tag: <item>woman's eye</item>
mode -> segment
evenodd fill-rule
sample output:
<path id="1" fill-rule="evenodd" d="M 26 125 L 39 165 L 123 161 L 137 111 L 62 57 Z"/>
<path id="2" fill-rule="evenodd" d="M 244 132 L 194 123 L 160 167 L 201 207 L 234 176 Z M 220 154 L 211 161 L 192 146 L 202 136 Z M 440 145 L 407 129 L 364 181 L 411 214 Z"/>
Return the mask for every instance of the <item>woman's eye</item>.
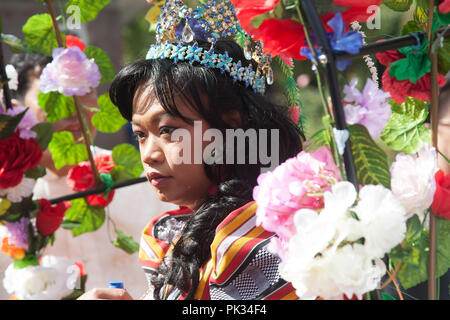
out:
<path id="1" fill-rule="evenodd" d="M 145 138 L 145 136 L 143 132 L 139 131 L 135 131 L 134 133 L 133 131 L 133 134 L 136 140 L 139 141 Z"/>
<path id="2" fill-rule="evenodd" d="M 159 134 L 161 135 L 168 134 L 170 135 L 175 129 L 176 128 L 165 126 L 159 128 Z"/>

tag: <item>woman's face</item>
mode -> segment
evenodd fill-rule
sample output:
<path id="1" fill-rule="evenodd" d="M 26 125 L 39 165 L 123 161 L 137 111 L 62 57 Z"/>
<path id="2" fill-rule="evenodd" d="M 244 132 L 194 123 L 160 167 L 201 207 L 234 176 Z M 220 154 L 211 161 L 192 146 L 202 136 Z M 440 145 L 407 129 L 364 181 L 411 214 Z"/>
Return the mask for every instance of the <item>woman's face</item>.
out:
<path id="1" fill-rule="evenodd" d="M 191 150 L 190 154 L 194 155 L 194 138 L 202 140 L 203 133 L 210 126 L 181 97 L 175 100 L 179 112 L 185 117 L 193 121 L 201 121 L 202 127 L 202 134 L 194 137 L 194 125 L 189 124 L 181 119 L 168 114 L 157 99 L 155 99 L 149 86 L 142 86 L 135 94 L 133 102 L 132 129 L 138 140 L 140 149 L 141 159 L 146 175 L 160 200 L 188 207 L 195 211 L 203 203 L 208 194 L 208 189 L 212 183 L 206 175 L 203 163 L 195 164 L 193 160 L 180 163 L 180 150 L 182 139 L 171 139 L 174 129 L 183 129 L 191 137 L 189 145 Z M 202 142 L 202 154 L 206 144 Z M 183 147 L 187 147 L 184 142 Z"/>

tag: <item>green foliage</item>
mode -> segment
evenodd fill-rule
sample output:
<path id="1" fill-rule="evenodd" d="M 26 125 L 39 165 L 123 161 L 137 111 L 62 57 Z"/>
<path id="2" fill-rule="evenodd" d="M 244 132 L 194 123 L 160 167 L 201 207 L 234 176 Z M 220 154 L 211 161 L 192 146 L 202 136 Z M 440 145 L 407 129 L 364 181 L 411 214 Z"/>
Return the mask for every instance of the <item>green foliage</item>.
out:
<path id="1" fill-rule="evenodd" d="M 352 125 L 348 127 L 350 137 L 352 152 L 357 173 L 357 178 L 360 184 L 364 185 L 371 184 L 380 184 L 390 189 L 390 172 L 386 153 L 373 141 L 365 127 L 361 125 Z"/>
<path id="2" fill-rule="evenodd" d="M 39 92 L 38 99 L 38 104 L 46 113 L 46 117 L 48 121 L 53 122 L 66 118 L 74 114 L 75 110 L 75 105 L 72 98 L 64 95 L 56 91 L 45 93 Z"/>
<path id="3" fill-rule="evenodd" d="M 400 245 L 393 249 L 389 254 L 390 259 L 396 264 L 402 261 L 402 264 L 397 274 L 401 284 L 406 290 L 421 283 L 428 279 L 428 266 L 429 244 L 429 231 L 422 229 L 424 228 L 416 223 L 418 219 L 413 217 L 408 222 L 408 229 L 403 246 Z M 437 217 L 437 258 L 436 276 L 441 277 L 447 272 L 450 266 L 450 221 Z"/>
<path id="4" fill-rule="evenodd" d="M 382 3 L 391 9 L 395 11 L 408 11 L 410 8 L 413 2 L 413 0 L 383 0 L 383 2 Z"/>
<path id="5" fill-rule="evenodd" d="M 83 51 L 88 58 L 93 58 L 99 69 L 101 76 L 100 84 L 111 82 L 114 77 L 115 73 L 114 67 L 108 55 L 101 49 L 97 47 L 93 46 L 87 46 Z"/>
<path id="6" fill-rule="evenodd" d="M 392 115 L 387 124 L 384 128 L 381 134 L 381 139 L 393 150 L 409 154 L 416 152 L 423 143 L 430 141 L 430 130 L 423 125 L 428 115 L 428 106 L 427 102 L 408 97 L 407 97 L 404 103 L 399 104 L 392 100 L 391 102 L 391 107 Z"/>
<path id="7" fill-rule="evenodd" d="M 30 50 L 27 46 L 26 42 L 13 35 L 1 33 L 0 36 L 0 41 L 3 42 L 8 45 L 9 49 L 14 53 L 25 53 L 30 51 Z"/>
<path id="8" fill-rule="evenodd" d="M 128 144 L 120 144 L 113 148 L 112 152 L 112 156 L 115 166 L 110 172 L 113 178 L 116 183 L 122 181 L 131 179 L 139 177 L 143 170 L 140 158 L 140 154 L 132 145 Z"/>
<path id="9" fill-rule="evenodd" d="M 113 244 L 117 247 L 122 249 L 126 252 L 130 254 L 132 254 L 139 251 L 139 245 L 132 237 L 117 229 L 115 229 L 117 236 Z"/>
<path id="10" fill-rule="evenodd" d="M 17 269 L 21 269 L 26 267 L 31 266 L 39 265 L 38 258 L 33 254 L 26 254 L 24 258 L 19 260 L 20 259 L 14 259 L 14 268 Z"/>
<path id="11" fill-rule="evenodd" d="M 42 150 L 46 150 L 52 138 L 53 132 L 53 127 L 51 123 L 47 122 L 41 122 L 37 124 L 31 129 L 37 133 L 37 137 L 35 139 L 38 143 L 40 146 Z"/>
<path id="12" fill-rule="evenodd" d="M 10 116 L 5 114 L 0 114 L 0 140 L 5 139 L 11 136 L 14 132 L 17 126 L 27 111 L 28 110 L 24 110 L 24 111 L 14 116 Z"/>
<path id="13" fill-rule="evenodd" d="M 46 173 L 46 169 L 44 165 L 40 164 L 39 165 L 33 168 L 26 171 L 25 172 L 25 176 L 28 178 L 37 179 L 44 176 Z"/>
<path id="14" fill-rule="evenodd" d="M 78 198 L 80 199 L 71 200 L 71 207 L 67 210 L 65 214 L 65 218 L 71 222 L 72 229 L 72 234 L 74 237 L 82 234 L 87 232 L 91 232 L 96 230 L 100 228 L 103 224 L 105 219 L 105 211 L 103 207 L 99 206 L 92 206 L 88 204 L 84 198 Z M 66 223 L 65 228 L 69 225 Z"/>
<path id="15" fill-rule="evenodd" d="M 121 129 L 125 125 L 127 121 L 121 115 L 118 109 L 111 101 L 107 92 L 98 98 L 98 104 L 100 108 L 100 112 L 96 113 L 92 118 L 92 123 L 99 131 L 107 133 L 112 133 L 117 131 Z"/>
<path id="16" fill-rule="evenodd" d="M 81 22 L 88 22 L 94 20 L 98 14 L 111 0 L 69 0 L 65 6 L 66 11 L 70 6 L 74 5 L 79 7 L 80 11 L 80 18 Z"/>
<path id="17" fill-rule="evenodd" d="M 408 80 L 415 85 L 420 77 L 431 71 L 431 62 L 428 56 L 428 41 L 426 40 L 421 43 L 420 48 L 413 48 L 413 46 L 410 46 L 399 48 L 398 51 L 406 56 L 406 57 L 393 62 L 390 64 L 391 68 L 389 70 L 390 75 L 400 80 Z"/>
<path id="18" fill-rule="evenodd" d="M 53 25 L 51 17 L 49 14 L 45 13 L 46 14 L 37 14 L 30 17 L 25 24 L 22 29 L 25 36 L 26 45 L 32 50 L 43 54 L 48 56 L 52 56 L 52 49 L 59 47 L 56 37 L 56 34 L 53 28 Z M 64 42 L 65 40 L 65 35 L 61 34 Z"/>
<path id="19" fill-rule="evenodd" d="M 48 147 L 53 159 L 56 169 L 59 169 L 65 165 L 72 164 L 76 164 L 82 161 L 87 160 L 88 157 L 86 147 L 82 144 L 77 144 L 74 139 L 72 133 L 68 131 L 62 131 L 53 133 L 53 138 Z"/>

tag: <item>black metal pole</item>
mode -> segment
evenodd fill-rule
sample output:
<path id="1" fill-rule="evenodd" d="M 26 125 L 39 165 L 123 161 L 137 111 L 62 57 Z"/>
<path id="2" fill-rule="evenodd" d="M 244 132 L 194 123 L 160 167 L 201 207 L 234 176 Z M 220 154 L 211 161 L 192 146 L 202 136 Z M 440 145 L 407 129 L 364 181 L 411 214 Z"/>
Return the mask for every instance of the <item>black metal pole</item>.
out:
<path id="1" fill-rule="evenodd" d="M 333 107 L 333 111 L 337 130 L 346 130 L 347 128 L 342 103 L 342 99 L 339 86 L 336 69 L 336 61 L 334 53 L 328 41 L 325 30 L 312 1 L 308 0 L 302 0 L 301 3 L 307 19 L 314 34 L 326 57 L 325 67 L 326 69 L 326 75 Z M 359 190 L 359 185 L 357 179 L 356 170 L 351 149 L 350 138 L 346 142 L 343 156 L 347 180 L 353 184 L 356 190 Z"/>
<path id="2" fill-rule="evenodd" d="M 55 204 L 63 201 L 67 201 L 88 196 L 91 195 L 101 193 L 105 191 L 106 190 L 106 186 L 107 185 L 103 184 L 96 188 L 76 193 L 56 198 L 49 200 L 50 204 Z M 116 183 L 112 186 L 111 190 L 128 186 L 135 184 L 140 183 L 147 181 L 147 177 L 139 177 L 141 178 L 132 179 Z"/>
<path id="3" fill-rule="evenodd" d="M 402 47 L 420 44 L 416 42 L 419 40 L 421 44 L 426 38 L 426 32 L 418 32 L 407 35 L 384 40 L 379 42 L 369 44 L 361 48 L 359 54 L 351 54 L 344 52 L 335 52 L 335 61 L 341 61 L 355 58 L 384 51 L 397 49 Z M 450 36 L 450 29 L 445 28 L 437 31 L 437 33 L 445 33 L 442 35 L 446 38 Z"/>

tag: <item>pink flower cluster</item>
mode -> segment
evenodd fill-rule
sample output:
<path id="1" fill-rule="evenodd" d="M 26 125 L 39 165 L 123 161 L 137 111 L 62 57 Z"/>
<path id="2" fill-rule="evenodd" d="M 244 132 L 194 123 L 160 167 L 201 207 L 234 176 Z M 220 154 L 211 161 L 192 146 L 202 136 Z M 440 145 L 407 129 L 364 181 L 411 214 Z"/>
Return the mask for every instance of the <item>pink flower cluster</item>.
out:
<path id="1" fill-rule="evenodd" d="M 323 196 L 324 192 L 330 190 L 332 185 L 340 180 L 339 175 L 339 171 L 334 162 L 332 154 L 328 147 L 322 147 L 312 153 L 301 152 L 295 157 L 289 159 L 272 171 L 261 174 L 257 180 L 258 184 L 253 191 L 253 197 L 258 205 L 257 212 L 257 225 L 262 225 L 264 229 L 277 233 L 282 241 L 286 241 L 295 234 L 295 230 L 293 219 L 294 213 L 301 209 L 309 209 L 318 210 L 323 208 L 324 204 L 324 200 Z M 277 246 L 282 243 L 272 243 Z"/>
<path id="2" fill-rule="evenodd" d="M 91 88 L 97 87 L 100 83 L 101 75 L 98 68 L 93 59 L 88 59 L 84 53 L 77 46 L 67 48 L 57 48 L 53 50 L 53 61 L 46 66 L 42 71 L 40 87 L 41 91 L 45 93 L 53 91 L 57 91 L 67 96 L 83 96 L 90 92 Z"/>

